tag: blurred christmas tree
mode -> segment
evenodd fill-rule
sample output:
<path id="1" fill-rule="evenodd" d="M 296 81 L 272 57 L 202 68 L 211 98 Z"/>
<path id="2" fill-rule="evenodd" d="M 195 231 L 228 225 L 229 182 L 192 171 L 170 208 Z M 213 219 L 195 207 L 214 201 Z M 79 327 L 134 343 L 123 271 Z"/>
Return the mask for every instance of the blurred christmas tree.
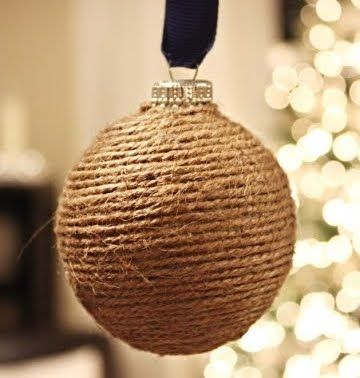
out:
<path id="1" fill-rule="evenodd" d="M 309 0 L 302 9 L 298 28 L 300 38 L 294 43 L 276 46 L 269 56 L 273 69 L 272 84 L 266 89 L 265 98 L 271 108 L 280 110 L 281 139 L 285 142 L 277 152 L 278 161 L 288 174 L 298 208 L 299 230 L 291 274 L 271 311 L 259 321 L 238 341 L 213 351 L 204 371 L 205 378 L 274 378 L 278 377 L 295 378 L 360 378 L 360 330 L 359 326 L 360 308 L 360 140 L 360 0 L 351 0 L 340 2 L 336 0 Z"/>

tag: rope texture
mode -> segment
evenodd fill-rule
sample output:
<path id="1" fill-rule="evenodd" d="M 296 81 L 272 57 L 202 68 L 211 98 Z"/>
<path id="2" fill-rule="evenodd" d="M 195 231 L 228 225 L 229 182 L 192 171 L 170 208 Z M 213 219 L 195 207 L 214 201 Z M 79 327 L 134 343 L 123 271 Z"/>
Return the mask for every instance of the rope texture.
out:
<path id="1" fill-rule="evenodd" d="M 79 162 L 69 174 L 58 207 L 56 223 L 57 244 L 65 267 L 66 274 L 78 298 L 100 325 L 113 335 L 140 349 L 160 354 L 190 354 L 208 351 L 228 341 L 238 339 L 268 309 L 290 269 L 295 235 L 295 214 L 286 176 L 270 152 L 243 127 L 232 122 L 220 113 L 214 104 L 165 108 L 144 104 L 136 114 L 124 118 L 104 128 Z"/>

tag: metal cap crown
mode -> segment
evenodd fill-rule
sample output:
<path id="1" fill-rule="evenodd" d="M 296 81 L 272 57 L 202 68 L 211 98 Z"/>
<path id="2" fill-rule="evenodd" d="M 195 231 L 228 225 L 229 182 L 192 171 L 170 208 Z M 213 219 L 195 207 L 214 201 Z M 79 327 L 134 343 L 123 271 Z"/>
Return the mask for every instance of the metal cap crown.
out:
<path id="1" fill-rule="evenodd" d="M 212 85 L 210 81 L 202 80 L 175 80 L 171 81 L 164 81 L 155 83 L 152 89 L 152 104 L 157 105 L 161 104 L 166 105 L 196 104 L 211 102 L 212 100 Z"/>

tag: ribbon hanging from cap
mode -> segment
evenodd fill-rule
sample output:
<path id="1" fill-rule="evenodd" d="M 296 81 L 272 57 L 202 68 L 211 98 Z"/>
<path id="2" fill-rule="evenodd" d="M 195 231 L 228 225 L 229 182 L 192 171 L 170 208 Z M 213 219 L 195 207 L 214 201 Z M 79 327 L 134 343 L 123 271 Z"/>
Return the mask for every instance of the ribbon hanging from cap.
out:
<path id="1" fill-rule="evenodd" d="M 195 69 L 199 66 L 212 47 L 214 43 L 216 33 L 218 9 L 218 0 L 166 0 L 166 6 L 162 45 L 162 51 L 170 67 L 183 67 Z"/>

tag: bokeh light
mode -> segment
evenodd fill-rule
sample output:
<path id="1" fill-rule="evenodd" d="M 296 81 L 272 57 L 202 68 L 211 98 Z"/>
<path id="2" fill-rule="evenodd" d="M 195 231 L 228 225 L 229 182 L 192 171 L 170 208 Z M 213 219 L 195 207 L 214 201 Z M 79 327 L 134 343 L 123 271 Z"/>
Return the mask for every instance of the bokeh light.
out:
<path id="1" fill-rule="evenodd" d="M 244 351 L 253 353 L 258 352 L 265 349 L 279 346 L 283 341 L 285 337 L 285 331 L 283 327 L 278 323 L 274 321 L 270 321 L 260 320 L 250 327 L 248 331 L 245 334 L 238 342 L 239 347 L 243 349 Z"/>
<path id="2" fill-rule="evenodd" d="M 333 198 L 328 201 L 324 204 L 322 213 L 324 221 L 331 226 L 338 226 L 343 218 L 344 218 L 345 210 L 345 203 L 343 199 L 339 198 Z"/>
<path id="3" fill-rule="evenodd" d="M 323 181 L 319 180 L 319 172 L 316 170 L 309 170 L 305 172 L 304 173 L 299 184 L 301 192 L 303 193 L 303 195 L 309 198 L 321 200 L 323 196 L 326 189 L 324 184 Z"/>
<path id="4" fill-rule="evenodd" d="M 321 24 L 317 24 L 312 27 L 311 28 L 309 32 L 309 39 L 312 46 L 319 50 L 324 50 L 329 49 L 334 45 L 335 41 L 335 34 L 333 30 L 329 27 L 325 25 Z"/>
<path id="5" fill-rule="evenodd" d="M 301 154 L 301 157 L 304 162 L 312 162 L 317 160 L 321 156 L 329 152 L 332 146 L 332 134 L 328 131 L 319 127 L 315 127 L 310 129 L 308 133 L 304 136 L 300 138 L 297 145 Z"/>
<path id="6" fill-rule="evenodd" d="M 319 18 L 327 22 L 332 22 L 336 21 L 340 18 L 342 11 L 341 6 L 338 1 L 334 0 L 318 0 L 316 4 L 316 12 Z"/>
<path id="7" fill-rule="evenodd" d="M 337 161 L 329 161 L 322 167 L 321 172 L 321 178 L 326 185 L 332 187 L 337 187 L 342 185 L 345 176 L 346 170 L 343 164 Z"/>
<path id="8" fill-rule="evenodd" d="M 314 93 L 317 93 L 322 89 L 323 85 L 323 79 L 320 73 L 313 68 L 311 67 L 303 67 L 305 68 L 301 69 L 298 75 L 298 79 L 299 85 L 307 87 Z"/>
<path id="9" fill-rule="evenodd" d="M 360 303 L 360 297 L 359 293 L 355 290 L 345 288 L 340 290 L 337 294 L 336 299 L 336 304 L 338 309 L 343 312 L 348 313 L 354 311 L 359 307 Z"/>
<path id="10" fill-rule="evenodd" d="M 329 241 L 327 245 L 327 253 L 329 258 L 334 262 L 340 263 L 344 262 L 350 258 L 352 254 L 352 245 L 350 239 L 345 235 L 334 235 Z"/>
<path id="11" fill-rule="evenodd" d="M 344 334 L 341 339 L 342 343 L 342 352 L 345 353 L 360 353 L 360 328 L 353 328 L 355 329 L 351 329 L 344 333 Z"/>
<path id="12" fill-rule="evenodd" d="M 290 91 L 297 85 L 298 81 L 298 77 L 297 73 L 295 69 L 289 66 L 279 66 L 274 69 L 273 74 L 273 82 L 275 86 L 284 91 Z"/>
<path id="13" fill-rule="evenodd" d="M 328 365 L 336 361 L 339 356 L 341 352 L 341 344 L 336 340 L 329 339 L 325 339 L 318 342 L 313 348 L 312 355 L 317 362 L 321 365 Z"/>
<path id="14" fill-rule="evenodd" d="M 315 97 L 313 92 L 307 87 L 303 85 L 296 88 L 290 93 L 289 100 L 291 107 L 297 112 L 302 113 L 306 113 L 311 111 L 314 106 L 315 102 Z"/>
<path id="15" fill-rule="evenodd" d="M 320 368 L 319 364 L 309 356 L 305 355 L 294 355 L 287 361 L 285 370 L 284 374 L 284 378 L 319 378 Z"/>
<path id="16" fill-rule="evenodd" d="M 322 96 L 322 103 L 323 107 L 328 107 L 345 108 L 347 104 L 347 98 L 344 92 L 340 89 L 335 87 L 336 88 L 328 88 L 323 91 Z"/>
<path id="17" fill-rule="evenodd" d="M 347 123 L 347 114 L 345 110 L 340 107 L 327 107 L 323 112 L 321 119 L 321 123 L 324 128 L 334 133 L 337 133 L 341 131 L 346 127 Z"/>
<path id="18" fill-rule="evenodd" d="M 320 51 L 315 55 L 314 60 L 314 64 L 317 69 L 325 76 L 334 77 L 340 74 L 342 70 L 342 61 L 340 57 L 336 53 L 332 51 L 324 50 L 325 51 Z"/>
<path id="19" fill-rule="evenodd" d="M 295 171 L 301 166 L 302 162 L 301 155 L 299 150 L 296 145 L 292 144 L 288 144 L 283 146 L 278 150 L 277 155 L 277 159 L 279 163 L 286 172 L 293 172 Z"/>
<path id="20" fill-rule="evenodd" d="M 359 377 L 360 367 L 360 355 L 351 355 L 351 354 L 346 356 L 340 361 L 339 366 L 339 377 L 342 378 L 355 378 Z"/>
<path id="21" fill-rule="evenodd" d="M 204 372 L 204 378 L 231 378 L 232 372 L 232 367 L 225 363 L 221 361 L 214 361 L 216 362 L 211 362 L 205 367 Z"/>
<path id="22" fill-rule="evenodd" d="M 265 94 L 265 99 L 267 103 L 271 108 L 281 110 L 279 109 L 283 109 L 287 107 L 289 103 L 289 97 L 288 92 L 285 91 L 280 89 L 274 85 L 271 85 L 266 89 Z"/>
<path id="23" fill-rule="evenodd" d="M 359 149 L 359 144 L 357 135 L 353 132 L 345 132 L 335 138 L 333 145 L 333 151 L 336 157 L 340 160 L 346 162 L 354 160 L 357 157 Z"/>

